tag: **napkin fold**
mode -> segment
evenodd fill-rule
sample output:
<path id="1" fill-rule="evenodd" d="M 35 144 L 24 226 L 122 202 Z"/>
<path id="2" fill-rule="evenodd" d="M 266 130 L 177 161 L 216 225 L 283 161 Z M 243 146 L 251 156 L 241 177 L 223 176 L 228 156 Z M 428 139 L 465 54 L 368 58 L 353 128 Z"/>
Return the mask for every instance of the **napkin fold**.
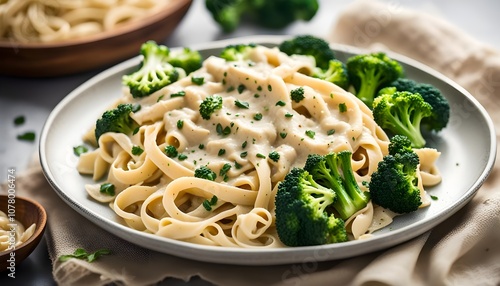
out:
<path id="1" fill-rule="evenodd" d="M 150 285 L 172 278 L 188 280 L 196 276 L 217 285 L 500 285 L 500 164 L 498 160 L 491 174 L 474 198 L 467 205 L 436 228 L 407 242 L 385 250 L 343 260 L 320 262 L 309 261 L 297 264 L 273 266 L 238 266 L 199 262 L 159 253 L 130 243 L 109 233 L 82 217 L 61 200 L 47 182 L 36 159 L 32 166 L 17 178 L 18 195 L 30 197 L 40 202 L 48 211 L 48 226 L 46 232 L 46 239 L 53 266 L 53 277 L 59 285 L 105 285 L 111 283 L 122 285 Z M 500 124 L 500 52 L 479 42 L 448 23 L 424 13 L 404 9 L 393 3 L 359 0 L 354 2 L 342 12 L 330 31 L 324 36 L 332 42 L 347 44 L 367 48 L 382 47 L 407 56 L 426 64 L 453 79 L 469 91 L 488 111 L 498 128 Z M 85 248 L 88 252 L 107 247 L 113 254 L 104 256 L 92 263 L 75 259 L 64 262 L 57 260 L 60 255 L 72 253 L 77 248 Z"/>

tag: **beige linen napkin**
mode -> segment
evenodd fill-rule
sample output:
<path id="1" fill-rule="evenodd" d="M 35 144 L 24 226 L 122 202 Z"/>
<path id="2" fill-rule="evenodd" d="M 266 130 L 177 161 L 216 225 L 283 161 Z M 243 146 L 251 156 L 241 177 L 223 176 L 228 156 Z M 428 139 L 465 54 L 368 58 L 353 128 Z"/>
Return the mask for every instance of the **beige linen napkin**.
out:
<path id="1" fill-rule="evenodd" d="M 83 218 L 59 199 L 44 178 L 37 161 L 31 168 L 18 178 L 18 194 L 31 197 L 41 202 L 47 208 L 49 221 L 46 236 L 53 267 L 54 278 L 61 285 L 103 285 L 111 282 L 129 285 L 151 285 L 170 277 L 187 280 L 196 275 L 217 285 L 500 285 L 500 167 L 499 162 L 487 181 L 470 203 L 449 219 L 434 229 L 410 241 L 386 250 L 339 261 L 320 262 L 308 261 L 301 264 L 257 267 L 224 265 L 192 261 L 148 250 L 132 244 L 110 234 Z M 393 4 L 389 5 L 374 1 L 356 1 L 341 13 L 331 32 L 326 35 L 331 41 L 364 47 L 372 47 L 377 44 L 420 61 L 442 72 L 456 81 L 471 92 L 488 110 L 496 124 L 500 127 L 500 106 L 497 99 L 500 95 L 500 53 L 474 40 L 447 23 L 424 14 L 405 10 Z M 102 248 L 111 249 L 113 253 L 91 263 L 74 259 L 64 263 L 57 260 L 60 255 L 72 253 L 77 247 L 91 251 Z"/>

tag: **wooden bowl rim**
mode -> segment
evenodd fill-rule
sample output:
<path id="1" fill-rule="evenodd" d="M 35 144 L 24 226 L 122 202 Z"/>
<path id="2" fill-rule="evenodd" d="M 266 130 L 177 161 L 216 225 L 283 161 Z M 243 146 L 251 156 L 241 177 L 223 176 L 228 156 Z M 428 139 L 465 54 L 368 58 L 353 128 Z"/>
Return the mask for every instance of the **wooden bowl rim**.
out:
<path id="1" fill-rule="evenodd" d="M 193 0 L 174 0 L 157 12 L 152 14 L 116 27 L 115 29 L 80 38 L 75 39 L 44 43 L 36 42 L 38 43 L 27 43 L 5 40 L 0 40 L 0 49 L 4 49 L 6 48 L 10 49 L 14 48 L 19 49 L 48 49 L 74 46 L 102 41 L 119 36 L 125 35 L 132 32 L 143 28 L 166 19 L 177 12 L 182 11 L 186 6 L 190 6 Z"/>
<path id="2" fill-rule="evenodd" d="M 30 245 L 34 240 L 39 239 L 40 236 L 43 235 L 47 222 L 47 213 L 44 207 L 38 202 L 30 198 L 23 196 L 17 196 L 16 194 L 15 201 L 24 201 L 24 203 L 28 203 L 34 206 L 38 211 L 39 216 L 37 220 L 37 224 L 35 228 L 35 232 L 33 234 L 28 240 L 17 246 L 13 250 L 9 250 L 0 252 L 0 257 L 8 254 L 13 251 L 17 251 L 26 246 Z M 6 200 L 8 199 L 8 195 L 0 195 L 0 201 Z M 24 226 L 27 228 L 28 226 Z"/>

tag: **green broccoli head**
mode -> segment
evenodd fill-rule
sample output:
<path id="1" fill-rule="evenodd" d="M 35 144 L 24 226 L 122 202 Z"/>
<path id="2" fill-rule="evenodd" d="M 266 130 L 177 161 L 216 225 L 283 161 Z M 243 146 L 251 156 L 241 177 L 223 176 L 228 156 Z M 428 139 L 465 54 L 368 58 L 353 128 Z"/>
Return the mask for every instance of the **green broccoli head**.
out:
<path id="1" fill-rule="evenodd" d="M 417 82 L 413 80 L 405 78 L 400 78 L 389 84 L 398 91 L 408 91 L 414 93 L 419 93 L 423 97 L 425 102 L 429 103 L 432 107 L 432 115 L 422 119 L 421 126 L 428 130 L 439 131 L 446 127 L 449 121 L 450 113 L 450 106 L 448 101 L 437 87 L 431 84 Z"/>
<path id="2" fill-rule="evenodd" d="M 310 173 L 315 181 L 324 186 L 331 189 L 335 192 L 337 198 L 332 205 L 338 213 L 340 217 L 345 220 L 366 206 L 370 199 L 369 193 L 361 191 L 353 172 L 351 163 L 352 153 L 349 151 L 341 151 L 341 152 L 326 154 L 328 155 L 309 154 L 305 164 L 304 169 Z"/>
<path id="3" fill-rule="evenodd" d="M 304 99 L 305 97 L 304 95 L 305 91 L 303 87 L 299 87 L 290 91 L 290 98 L 294 101 L 298 103 Z"/>
<path id="4" fill-rule="evenodd" d="M 208 96 L 200 103 L 199 110 L 201 117 L 206 120 L 209 120 L 212 114 L 218 110 L 222 108 L 223 102 L 223 100 L 221 96 L 215 95 L 211 95 L 213 96 Z"/>
<path id="5" fill-rule="evenodd" d="M 409 150 L 407 145 L 402 137 L 397 137 L 396 140 L 392 139 L 388 149 L 392 150 L 392 154 L 387 155 L 379 162 L 377 170 L 372 175 L 369 184 L 370 195 L 374 203 L 397 213 L 409 213 L 417 210 L 422 203 L 421 199 L 420 190 L 418 187 L 418 178 L 417 169 L 419 162 L 418 156 L 413 150 Z"/>
<path id="6" fill-rule="evenodd" d="M 204 179 L 208 180 L 213 181 L 217 178 L 217 174 L 213 171 L 207 166 L 203 165 L 196 169 L 195 168 L 194 175 L 195 177 Z"/>
<path id="7" fill-rule="evenodd" d="M 168 47 L 156 44 L 154 41 L 148 41 L 141 45 L 140 53 L 143 57 L 138 69 L 135 71 L 122 77 L 123 84 L 129 87 L 130 92 L 134 98 L 145 97 L 162 88 L 176 81 L 185 76 L 185 72 L 183 69 L 172 66 L 168 61 L 170 50 Z"/>
<path id="8" fill-rule="evenodd" d="M 245 11 L 251 11 L 253 8 L 250 1 L 240 0 L 206 0 L 205 5 L 207 9 L 210 13 L 217 24 L 221 27 L 224 32 L 232 32 L 240 25 L 241 19 Z"/>
<path id="9" fill-rule="evenodd" d="M 343 220 L 327 212 L 328 207 L 335 201 L 335 193 L 330 189 L 324 187 L 315 182 L 311 175 L 303 169 L 299 168 L 293 168 L 279 185 L 275 200 L 276 212 L 276 227 L 280 239 L 285 245 L 292 246 L 303 246 L 342 242 L 347 241 L 347 233 Z"/>
<path id="10" fill-rule="evenodd" d="M 309 21 L 315 16 L 319 8 L 319 4 L 317 0 L 289 0 L 257 1 L 253 0 L 254 6 L 254 14 L 253 14 L 255 22 L 264 27 L 274 29 L 281 29 L 298 20 Z"/>
<path id="11" fill-rule="evenodd" d="M 394 135 L 390 140 L 390 145 L 389 143 L 388 150 L 390 155 L 403 154 L 409 152 L 414 152 L 412 146 L 411 142 L 408 137 L 407 137 L 403 135 Z"/>
<path id="12" fill-rule="evenodd" d="M 185 46 L 184 48 L 176 50 L 171 50 L 167 58 L 167 62 L 171 64 L 171 65 L 175 67 L 181 68 L 188 74 L 202 67 L 202 57 L 199 51 L 193 50 Z"/>
<path id="13" fill-rule="evenodd" d="M 95 130 L 95 136 L 97 143 L 102 134 L 109 132 L 123 133 L 128 135 L 134 132 L 135 129 L 140 126 L 130 117 L 130 113 L 133 112 L 133 108 L 132 104 L 119 104 L 116 108 L 109 110 L 105 111 L 100 118 L 96 121 Z"/>
<path id="14" fill-rule="evenodd" d="M 314 57 L 316 63 L 316 67 L 325 70 L 329 69 L 330 61 L 335 59 L 335 55 L 334 51 L 330 48 L 329 43 L 323 39 L 315 36 L 309 35 L 301 35 L 284 41 L 278 46 L 279 50 L 285 53 L 290 56 L 295 54 L 302 55 L 306 55 Z"/>
<path id="15" fill-rule="evenodd" d="M 344 89 L 348 88 L 350 84 L 346 65 L 341 61 L 334 59 L 335 60 L 330 60 L 328 65 L 328 69 L 322 69 L 317 67 L 313 70 L 312 77 L 319 78 L 331 82 L 339 86 Z"/>
<path id="16" fill-rule="evenodd" d="M 251 52 L 255 49 L 257 45 L 252 43 L 248 44 L 239 44 L 229 45 L 223 48 L 221 52 L 220 53 L 220 57 L 226 60 L 227 61 L 245 61 L 250 59 L 249 57 Z"/>
<path id="17" fill-rule="evenodd" d="M 430 104 L 426 103 L 420 94 L 403 91 L 401 92 L 397 91 L 392 94 L 393 89 L 384 89 L 388 93 L 383 93 L 376 97 L 373 103 L 373 114 L 375 122 L 385 130 L 391 132 L 395 135 L 399 134 L 408 137 L 414 148 L 421 148 L 425 146 L 426 141 L 421 132 L 421 119 L 432 116 L 432 108 Z"/>
<path id="18" fill-rule="evenodd" d="M 207 9 L 211 14 L 216 23 L 227 33 L 236 30 L 242 21 L 244 19 L 263 27 L 274 29 L 280 29 L 298 20 L 308 21 L 312 19 L 319 8 L 319 4 L 317 0 L 276 0 L 272 1 L 254 0 L 250 1 L 240 0 L 205 0 L 205 5 Z"/>
<path id="19" fill-rule="evenodd" d="M 346 64 L 350 81 L 355 89 L 357 97 L 369 107 L 372 108 L 372 103 L 377 94 L 379 89 L 392 82 L 404 74 L 403 68 L 397 61 L 392 59 L 383 52 L 377 52 L 377 53 L 354 55 L 347 59 Z"/>

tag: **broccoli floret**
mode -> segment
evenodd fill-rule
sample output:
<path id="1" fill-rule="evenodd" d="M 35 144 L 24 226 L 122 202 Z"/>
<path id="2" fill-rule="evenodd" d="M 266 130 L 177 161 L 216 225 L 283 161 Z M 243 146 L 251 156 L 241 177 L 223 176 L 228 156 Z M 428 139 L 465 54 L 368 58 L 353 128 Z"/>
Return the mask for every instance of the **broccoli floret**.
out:
<path id="1" fill-rule="evenodd" d="M 178 152 L 175 146 L 171 145 L 167 145 L 164 149 L 164 151 L 168 157 L 173 158 L 177 157 L 178 156 Z"/>
<path id="2" fill-rule="evenodd" d="M 348 88 L 350 84 L 346 65 L 341 61 L 335 59 L 329 61 L 328 69 L 322 69 L 317 67 L 313 70 L 312 77 L 319 78 L 331 82 L 339 86 L 344 89 Z"/>
<path id="3" fill-rule="evenodd" d="M 245 11 L 252 11 L 253 9 L 250 1 L 242 0 L 206 0 L 205 5 L 207 9 L 211 14 L 216 23 L 221 27 L 224 32 L 231 32 L 235 30 L 239 25 L 242 17 Z"/>
<path id="4" fill-rule="evenodd" d="M 301 101 L 305 98 L 304 93 L 305 91 L 303 87 L 299 87 L 290 91 L 290 97 L 293 101 L 297 102 L 297 103 Z"/>
<path id="5" fill-rule="evenodd" d="M 378 164 L 377 170 L 373 172 L 369 184 L 369 188 L 372 200 L 375 204 L 388 209 L 397 213 L 409 213 L 417 210 L 422 203 L 420 193 L 418 186 L 418 180 L 417 169 L 419 162 L 419 156 L 412 150 L 408 152 L 408 142 L 404 143 L 404 138 L 395 136 L 389 145 L 390 154 L 385 156 Z"/>
<path id="6" fill-rule="evenodd" d="M 319 4 L 318 0 L 284 0 L 260 1 L 250 0 L 256 7 L 254 15 L 255 22 L 264 27 L 275 29 L 281 29 L 298 20 L 309 21 L 315 16 L 319 8 Z"/>
<path id="7" fill-rule="evenodd" d="M 317 0 L 296 0 L 292 1 L 286 0 L 262 1 L 248 0 L 206 0 L 205 5 L 215 21 L 226 33 L 234 31 L 240 24 L 243 18 L 260 26 L 275 29 L 283 28 L 295 21 L 300 20 L 308 21 L 312 19 L 319 8 L 319 4 Z"/>
<path id="8" fill-rule="evenodd" d="M 194 174 L 195 177 L 204 179 L 208 180 L 213 181 L 217 178 L 217 174 L 205 165 L 195 169 Z"/>
<path id="9" fill-rule="evenodd" d="M 389 86 L 395 87 L 397 91 L 408 91 L 414 93 L 419 93 L 423 98 L 425 102 L 429 103 L 432 107 L 432 115 L 422 119 L 421 126 L 422 127 L 428 130 L 439 131 L 446 127 L 448 123 L 450 115 L 450 106 L 448 101 L 437 87 L 431 84 L 417 82 L 413 80 L 405 78 L 399 78 L 390 84 Z"/>
<path id="10" fill-rule="evenodd" d="M 278 47 L 280 51 L 285 53 L 290 56 L 295 54 L 302 55 L 306 55 L 314 57 L 316 63 L 316 67 L 325 70 L 329 69 L 330 61 L 335 59 L 335 55 L 334 51 L 330 48 L 329 43 L 323 39 L 315 36 L 309 35 L 300 35 L 288 40 L 283 41 Z"/>
<path id="11" fill-rule="evenodd" d="M 223 100 L 221 96 L 213 95 L 211 96 L 207 96 L 200 104 L 199 109 L 200 115 L 201 115 L 203 119 L 208 120 L 210 119 L 212 113 L 213 113 L 222 108 Z"/>
<path id="12" fill-rule="evenodd" d="M 410 141 L 409 138 L 403 135 L 394 135 L 390 140 L 390 145 L 389 143 L 388 150 L 390 155 L 403 154 L 409 152 L 409 153 L 413 153 L 414 152 Z"/>
<path id="13" fill-rule="evenodd" d="M 380 89 L 398 78 L 403 76 L 404 73 L 403 68 L 397 61 L 392 59 L 383 52 L 378 52 L 376 53 L 355 55 L 348 58 L 346 64 L 349 78 L 356 92 L 356 96 L 370 108 L 372 107 L 372 103 L 377 94 Z"/>
<path id="14" fill-rule="evenodd" d="M 186 74 L 190 74 L 192 72 L 202 67 L 202 57 L 199 51 L 193 50 L 187 47 L 177 50 L 171 50 L 167 58 L 167 62 L 171 64 L 172 66 L 180 68 L 184 70 Z"/>
<path id="15" fill-rule="evenodd" d="M 182 68 L 177 68 L 168 62 L 170 50 L 165 46 L 156 44 L 154 41 L 148 41 L 141 45 L 140 53 L 143 57 L 142 61 L 137 70 L 122 77 L 123 84 L 129 87 L 130 92 L 134 98 L 138 98 L 147 96 L 160 89 L 176 81 L 185 76 L 186 72 Z"/>
<path id="16" fill-rule="evenodd" d="M 280 239 L 285 245 L 292 246 L 299 246 L 318 245 L 341 242 L 347 241 L 347 233 L 344 221 L 328 211 L 329 206 L 337 199 L 334 191 L 318 184 L 308 172 L 301 168 L 293 168 L 279 185 L 275 200 L 276 212 L 276 228 Z"/>
<path id="17" fill-rule="evenodd" d="M 227 61 L 242 61 L 249 60 L 249 56 L 252 50 L 256 48 L 256 44 L 255 44 L 249 43 L 251 44 L 241 44 L 229 45 L 225 47 L 224 48 L 220 53 L 220 57 L 226 60 Z"/>
<path id="18" fill-rule="evenodd" d="M 140 126 L 130 117 L 130 113 L 133 112 L 133 108 L 132 104 L 119 104 L 116 108 L 109 110 L 105 111 L 102 115 L 96 122 L 95 131 L 95 137 L 97 142 L 102 134 L 109 132 L 123 133 L 128 135 L 134 132 L 135 129 Z"/>
<path id="19" fill-rule="evenodd" d="M 422 119 L 432 115 L 432 108 L 429 104 L 425 102 L 420 94 L 403 91 L 401 92 L 397 91 L 393 88 L 385 88 L 386 93 L 382 93 L 373 100 L 373 114 L 375 122 L 385 130 L 391 132 L 395 135 L 397 134 L 407 136 L 412 143 L 412 147 L 417 148 L 425 147 L 426 141 L 422 134 L 420 126 Z"/>
<path id="20" fill-rule="evenodd" d="M 352 153 L 349 151 L 342 151 L 335 153 L 331 153 L 327 155 L 309 154 L 305 164 L 304 169 L 310 173 L 316 182 L 335 191 L 337 199 L 332 205 L 338 213 L 340 217 L 345 220 L 352 216 L 352 215 L 366 206 L 370 199 L 369 193 L 361 191 L 354 176 L 351 163 Z"/>

